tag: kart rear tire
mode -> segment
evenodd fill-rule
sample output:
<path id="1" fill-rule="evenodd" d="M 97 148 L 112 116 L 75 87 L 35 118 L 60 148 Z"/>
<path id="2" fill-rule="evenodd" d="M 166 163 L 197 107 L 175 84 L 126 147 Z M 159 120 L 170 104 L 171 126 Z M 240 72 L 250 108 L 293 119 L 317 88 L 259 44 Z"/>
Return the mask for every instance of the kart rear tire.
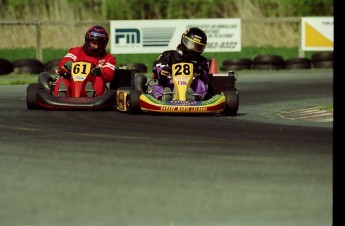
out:
<path id="1" fill-rule="evenodd" d="M 131 90 L 128 95 L 127 97 L 126 106 L 127 104 L 128 113 L 133 114 L 138 114 L 142 112 L 141 110 L 140 103 L 140 99 L 139 99 L 142 92 L 138 90 Z"/>
<path id="2" fill-rule="evenodd" d="M 29 84 L 26 90 L 26 96 L 27 108 L 30 110 L 36 110 L 40 109 L 40 107 L 37 103 L 37 92 L 40 87 L 41 86 L 37 83 L 31 83 L 33 84 Z"/>
<path id="3" fill-rule="evenodd" d="M 226 104 L 225 108 L 223 112 L 224 115 L 230 116 L 234 116 L 237 114 L 239 107 L 239 93 L 236 89 L 236 91 L 224 91 L 222 92 L 226 99 Z"/>
<path id="4" fill-rule="evenodd" d="M 126 63 L 128 64 L 124 64 L 130 69 L 135 69 L 135 73 L 147 73 L 148 69 L 147 71 L 147 66 L 145 64 L 141 63 Z"/>

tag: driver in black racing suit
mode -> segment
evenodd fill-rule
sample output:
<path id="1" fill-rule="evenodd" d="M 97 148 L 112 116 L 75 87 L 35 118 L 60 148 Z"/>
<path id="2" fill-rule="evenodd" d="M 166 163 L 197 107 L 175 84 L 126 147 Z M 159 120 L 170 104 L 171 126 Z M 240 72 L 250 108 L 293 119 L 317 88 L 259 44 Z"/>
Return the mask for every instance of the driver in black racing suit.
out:
<path id="1" fill-rule="evenodd" d="M 188 89 L 187 94 L 187 100 L 202 100 L 206 99 L 207 93 L 207 85 L 209 81 L 208 77 L 209 67 L 209 63 L 208 59 L 201 55 L 205 48 L 207 43 L 207 36 L 201 29 L 194 27 L 188 29 L 182 34 L 181 41 L 176 50 L 172 50 L 164 51 L 155 62 L 153 69 L 154 74 L 156 79 L 158 79 L 158 83 L 152 87 L 151 95 L 157 99 L 165 101 L 169 101 L 173 99 L 172 91 L 174 87 L 171 77 L 172 72 L 171 67 L 174 63 L 178 63 L 182 62 L 193 63 L 194 67 L 194 78 L 191 84 L 191 88 Z"/>

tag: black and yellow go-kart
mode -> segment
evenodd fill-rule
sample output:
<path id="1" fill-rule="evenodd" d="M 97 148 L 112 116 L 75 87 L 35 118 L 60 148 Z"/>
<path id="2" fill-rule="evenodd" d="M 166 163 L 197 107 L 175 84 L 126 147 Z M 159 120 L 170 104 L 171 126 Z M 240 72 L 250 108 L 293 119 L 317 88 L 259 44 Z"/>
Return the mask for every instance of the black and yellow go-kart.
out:
<path id="1" fill-rule="evenodd" d="M 209 80 L 208 89 L 209 97 L 205 100 L 188 100 L 186 93 L 193 79 L 193 64 L 189 63 L 180 63 L 172 65 L 172 79 L 174 83 L 173 100 L 165 101 L 156 99 L 150 94 L 152 85 L 147 80 L 146 76 L 136 75 L 134 80 L 135 84 L 134 89 L 127 87 L 119 87 L 117 90 L 117 99 L 116 108 L 120 111 L 135 114 L 148 112 L 163 113 L 204 114 L 217 113 L 221 113 L 225 115 L 232 116 L 237 114 L 239 107 L 239 92 L 235 86 L 236 74 L 233 72 L 218 74 L 209 74 Z"/>

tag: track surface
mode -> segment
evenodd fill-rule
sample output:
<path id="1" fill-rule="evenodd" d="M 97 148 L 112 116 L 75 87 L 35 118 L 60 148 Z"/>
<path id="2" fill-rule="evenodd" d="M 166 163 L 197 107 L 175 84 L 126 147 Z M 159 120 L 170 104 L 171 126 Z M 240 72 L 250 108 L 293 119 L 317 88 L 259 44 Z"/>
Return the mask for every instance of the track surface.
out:
<path id="1" fill-rule="evenodd" d="M 0 224 L 8 226 L 35 225 L 43 226 L 68 225 L 120 225 L 175 226 L 180 225 L 263 226 L 272 225 L 317 226 L 332 225 L 332 155 L 333 123 L 285 119 L 278 116 L 279 112 L 318 106 L 333 103 L 333 71 L 327 69 L 312 70 L 238 72 L 237 86 L 240 93 L 240 105 L 238 116 L 230 117 L 219 115 L 129 115 L 114 111 L 31 111 L 26 109 L 25 86 L 0 86 Z"/>

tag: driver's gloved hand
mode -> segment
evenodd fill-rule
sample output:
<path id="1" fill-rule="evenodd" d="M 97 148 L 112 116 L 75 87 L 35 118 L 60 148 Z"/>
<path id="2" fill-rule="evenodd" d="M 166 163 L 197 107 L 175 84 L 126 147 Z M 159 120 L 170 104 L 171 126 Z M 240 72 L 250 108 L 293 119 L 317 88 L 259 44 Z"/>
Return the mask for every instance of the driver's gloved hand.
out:
<path id="1" fill-rule="evenodd" d="M 160 73 L 160 76 L 166 76 L 164 77 L 171 76 L 172 70 L 170 67 L 164 66 L 166 67 L 163 67 L 159 73 Z"/>
<path id="2" fill-rule="evenodd" d="M 94 67 L 91 72 L 93 76 L 100 76 L 101 74 L 101 68 L 99 67 Z"/>
<path id="3" fill-rule="evenodd" d="M 194 67 L 194 75 L 193 73 L 194 77 L 199 77 L 203 75 L 204 74 L 204 70 L 199 66 L 195 66 L 197 67 Z"/>
<path id="4" fill-rule="evenodd" d="M 70 77 L 72 65 L 72 61 L 68 61 L 58 70 L 58 74 L 63 77 L 67 79 Z"/>

